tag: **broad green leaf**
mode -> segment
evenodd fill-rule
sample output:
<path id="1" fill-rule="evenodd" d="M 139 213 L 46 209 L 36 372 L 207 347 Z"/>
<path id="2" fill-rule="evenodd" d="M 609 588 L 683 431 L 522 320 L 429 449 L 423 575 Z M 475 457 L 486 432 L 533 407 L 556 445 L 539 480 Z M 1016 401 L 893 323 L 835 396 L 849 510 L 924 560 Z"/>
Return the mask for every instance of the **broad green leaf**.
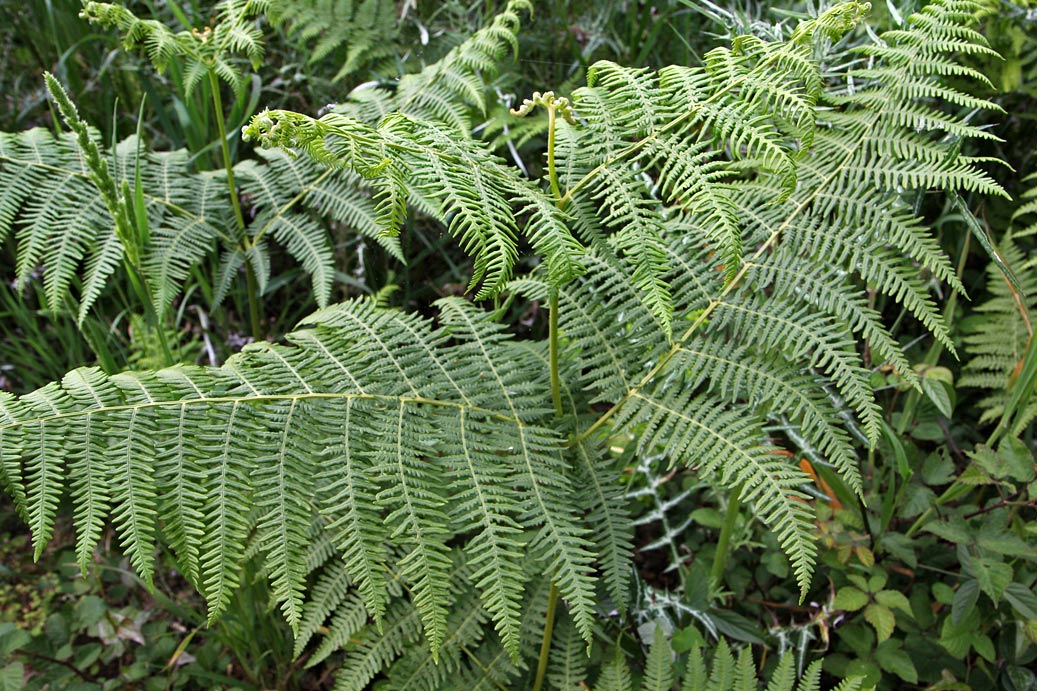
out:
<path id="1" fill-rule="evenodd" d="M 875 628 L 878 642 L 885 641 L 892 635 L 896 621 L 893 611 L 884 605 L 873 603 L 864 608 L 864 619 Z"/>
<path id="2" fill-rule="evenodd" d="M 1016 582 L 1011 582 L 1005 588 L 1003 594 L 1004 599 L 1008 602 L 1019 615 L 1025 619 L 1037 621 L 1037 595 L 1034 591 L 1020 583 Z"/>
<path id="3" fill-rule="evenodd" d="M 909 600 L 904 594 L 899 591 L 891 590 L 884 590 L 875 594 L 874 597 L 877 602 L 891 609 L 899 609 L 904 612 L 909 616 L 913 616 Z"/>
<path id="4" fill-rule="evenodd" d="M 1013 580 L 1013 570 L 1010 565 L 990 558 L 981 557 L 971 559 L 971 567 L 982 591 L 990 597 L 996 605 L 1000 602 L 1002 594 L 1007 586 Z"/>
<path id="5" fill-rule="evenodd" d="M 836 609 L 848 611 L 856 611 L 861 609 L 867 605 L 870 600 L 869 595 L 859 589 L 849 586 L 844 586 L 838 590 L 832 606 Z"/>
<path id="6" fill-rule="evenodd" d="M 945 418 L 951 418 L 953 415 L 953 406 L 947 384 L 946 383 L 928 378 L 922 378 L 922 384 L 923 390 L 928 398 Z"/>
<path id="7" fill-rule="evenodd" d="M 965 617 L 971 614 L 978 600 L 980 591 L 978 582 L 974 579 L 969 579 L 962 583 L 955 593 L 951 613 L 951 620 L 956 626 Z"/>
<path id="8" fill-rule="evenodd" d="M 20 691 L 24 688 L 25 676 L 24 666 L 21 662 L 15 661 L 4 666 L 0 671 L 0 691 Z"/>
<path id="9" fill-rule="evenodd" d="M 900 641 L 888 640 L 877 646 L 875 653 L 875 659 L 883 670 L 897 675 L 900 679 L 913 684 L 918 682 L 918 672 L 910 657 L 900 646 Z"/>
<path id="10" fill-rule="evenodd" d="M 989 662 L 994 663 L 996 655 L 994 645 L 990 637 L 985 634 L 978 633 L 973 637 L 972 646 L 980 656 Z"/>

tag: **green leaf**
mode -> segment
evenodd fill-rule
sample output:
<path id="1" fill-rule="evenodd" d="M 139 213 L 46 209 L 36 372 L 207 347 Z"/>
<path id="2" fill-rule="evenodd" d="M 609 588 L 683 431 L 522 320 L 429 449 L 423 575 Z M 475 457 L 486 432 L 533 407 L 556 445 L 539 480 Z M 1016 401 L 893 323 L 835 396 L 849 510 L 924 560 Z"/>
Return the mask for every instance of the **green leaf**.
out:
<path id="1" fill-rule="evenodd" d="M 867 589 L 870 593 L 876 593 L 882 590 L 888 581 L 888 575 L 886 571 L 880 568 L 879 568 L 868 578 Z"/>
<path id="2" fill-rule="evenodd" d="M 995 479 L 1011 479 L 1021 482 L 1028 482 L 1034 478 L 1034 464 L 1033 455 L 1022 441 L 1012 438 L 1003 438 L 996 451 L 985 445 L 978 445 L 974 451 L 969 454 L 975 463 Z"/>
<path id="3" fill-rule="evenodd" d="M 17 627 L 13 623 L 5 622 L 0 624 L 0 655 L 6 655 L 14 651 L 31 643 L 32 637 L 25 631 Z"/>
<path id="4" fill-rule="evenodd" d="M 955 593 L 952 605 L 951 616 L 952 622 L 956 625 L 960 623 L 962 619 L 972 613 L 978 600 L 979 594 L 979 583 L 974 579 L 969 579 L 960 585 Z"/>
<path id="5" fill-rule="evenodd" d="M 972 646 L 980 656 L 989 662 L 994 663 L 996 655 L 994 645 L 990 637 L 984 634 L 978 634 L 973 637 Z"/>
<path id="6" fill-rule="evenodd" d="M 1004 598 L 1022 618 L 1030 620 L 1037 620 L 1037 595 L 1034 591 L 1020 583 L 1016 582 L 1011 582 L 1004 588 L 1003 595 Z"/>
<path id="7" fill-rule="evenodd" d="M 918 682 L 918 672 L 910 657 L 901 647 L 900 641 L 892 640 L 887 640 L 877 646 L 875 653 L 875 659 L 883 670 L 897 675 L 900 679 L 913 684 Z"/>
<path id="8" fill-rule="evenodd" d="M 992 523 L 988 523 L 983 525 L 976 539 L 977 545 L 982 549 L 1012 558 L 1026 559 L 1032 561 L 1037 560 L 1037 545 L 1022 538 L 1008 528 Z"/>
<path id="9" fill-rule="evenodd" d="M 971 542 L 972 536 L 965 522 L 960 520 L 952 520 L 950 521 L 931 521 L 924 526 L 926 530 L 950 542 L 958 544 L 967 543 Z"/>
<path id="10" fill-rule="evenodd" d="M 0 671 L 0 691 L 21 691 L 24 687 L 25 670 L 21 662 L 15 661 L 4 666 Z"/>
<path id="11" fill-rule="evenodd" d="M 948 484 L 954 480 L 955 474 L 955 468 L 954 461 L 945 453 L 931 453 L 926 458 L 923 464 L 921 472 L 922 479 L 927 485 L 934 486 L 939 486 Z"/>
<path id="12" fill-rule="evenodd" d="M 848 611 L 856 611 L 861 609 L 869 603 L 870 599 L 869 595 L 861 590 L 850 586 L 844 586 L 838 590 L 832 606 L 836 609 Z"/>
<path id="13" fill-rule="evenodd" d="M 864 619 L 873 626 L 876 632 L 878 642 L 880 643 L 888 639 L 892 634 L 896 623 L 895 616 L 892 610 L 881 604 L 874 603 L 867 606 L 864 611 Z"/>
<path id="14" fill-rule="evenodd" d="M 1009 436 L 1002 439 L 998 446 L 998 455 L 1003 459 L 1007 475 L 1013 479 L 1023 483 L 1033 481 L 1037 470 L 1033 453 L 1025 442 L 1018 438 Z"/>
<path id="15" fill-rule="evenodd" d="M 915 542 L 901 533 L 888 532 L 879 537 L 879 543 L 888 553 L 902 561 L 911 568 L 917 567 L 917 556 L 915 550 Z"/>
<path id="16" fill-rule="evenodd" d="M 949 419 L 953 416 L 953 407 L 950 394 L 946 383 L 927 378 L 922 378 L 922 388 L 927 397 L 935 406 L 942 416 Z"/>
<path id="17" fill-rule="evenodd" d="M 671 642 L 674 652 L 679 655 L 686 653 L 694 647 L 700 647 L 705 646 L 706 642 L 701 633 L 693 626 L 687 626 L 674 632 Z"/>
<path id="18" fill-rule="evenodd" d="M 971 559 L 971 569 L 982 591 L 989 596 L 995 605 L 999 603 L 1003 592 L 1013 578 L 1013 570 L 1010 565 L 991 558 L 980 557 Z"/>
<path id="19" fill-rule="evenodd" d="M 912 616 L 912 612 L 909 600 L 904 594 L 899 591 L 891 590 L 884 590 L 874 594 L 874 599 L 879 603 L 891 609 L 899 609 L 907 614 L 908 616 Z"/>
<path id="20" fill-rule="evenodd" d="M 940 633 L 939 643 L 947 650 L 949 654 L 958 659 L 964 659 L 972 645 L 975 634 L 979 626 L 979 616 L 977 608 L 972 608 L 958 623 L 953 622 L 951 617 L 944 618 Z"/>

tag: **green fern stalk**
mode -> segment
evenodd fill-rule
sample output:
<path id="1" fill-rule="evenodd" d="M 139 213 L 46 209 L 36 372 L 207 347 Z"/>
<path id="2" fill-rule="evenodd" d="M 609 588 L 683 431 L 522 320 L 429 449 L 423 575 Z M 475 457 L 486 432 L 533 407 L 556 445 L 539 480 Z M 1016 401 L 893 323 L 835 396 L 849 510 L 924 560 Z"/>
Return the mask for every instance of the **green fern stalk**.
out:
<path id="1" fill-rule="evenodd" d="M 741 499 L 742 487 L 738 486 L 731 491 L 728 498 L 728 504 L 718 538 L 710 575 L 711 584 L 713 588 L 720 588 L 724 581 L 724 576 L 727 566 L 731 548 L 731 541 L 742 507 Z"/>
<path id="2" fill-rule="evenodd" d="M 234 174 L 234 168 L 229 147 L 219 80 L 215 69 L 210 65 L 207 69 L 214 113 L 218 132 L 225 171 L 227 188 L 239 234 L 243 238 L 247 238 L 246 227 Z M 259 289 L 254 268 L 251 262 L 245 263 L 250 323 L 253 340 L 260 340 L 262 336 Z M 247 255 L 253 243 L 245 239 L 245 245 L 242 249 Z"/>

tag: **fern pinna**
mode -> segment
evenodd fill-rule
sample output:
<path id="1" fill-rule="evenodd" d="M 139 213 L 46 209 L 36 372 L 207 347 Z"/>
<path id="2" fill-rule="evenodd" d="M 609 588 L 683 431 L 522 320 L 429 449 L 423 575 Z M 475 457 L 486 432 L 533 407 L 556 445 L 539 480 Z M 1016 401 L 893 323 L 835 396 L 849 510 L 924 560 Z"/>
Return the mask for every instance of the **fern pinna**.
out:
<path id="1" fill-rule="evenodd" d="M 531 622 L 563 599 L 578 639 L 590 641 L 598 601 L 628 606 L 632 522 L 608 436 L 623 431 L 639 455 L 658 454 L 736 493 L 775 531 L 805 592 L 816 552 L 805 478 L 785 449 L 829 465 L 854 490 L 860 490 L 855 439 L 876 443 L 883 424 L 869 384 L 869 367 L 887 363 L 913 383 L 908 359 L 869 299 L 869 290 L 900 304 L 950 348 L 947 332 L 918 267 L 956 291 L 961 286 L 935 240 L 905 200 L 910 192 L 933 189 L 1003 194 L 995 182 L 942 137 L 992 137 L 932 101 L 968 108 L 993 107 L 944 83 L 945 74 L 985 80 L 953 55 L 990 51 L 969 25 L 972 5 L 961 0 L 937 0 L 876 41 L 863 40 L 848 68 L 822 75 L 833 41 L 859 23 L 868 5 L 840 3 L 773 42 L 749 36 L 709 53 L 701 67 L 668 67 L 656 72 L 599 62 L 568 99 L 538 93 L 517 113 L 547 112 L 547 180 L 527 181 L 487 147 L 463 136 L 453 109 L 414 106 L 452 84 L 466 46 L 424 73 L 425 92 L 400 84 L 401 94 L 365 92 L 320 119 L 283 111 L 260 114 L 245 131 L 249 137 L 320 161 L 370 184 L 382 233 L 395 235 L 408 206 L 439 220 L 472 257 L 474 297 L 504 299 L 492 313 L 457 298 L 437 302 L 435 321 L 359 301 L 332 306 L 313 315 L 282 345 L 254 344 L 219 368 L 190 367 L 109 376 L 86 368 L 27 396 L 0 398 L 0 465 L 3 482 L 32 528 L 37 552 L 48 542 L 61 496 L 71 495 L 80 557 L 84 564 L 110 516 L 134 565 L 147 577 L 160 535 L 217 616 L 226 606 L 250 539 L 262 553 L 282 610 L 305 644 L 324 626 L 323 654 L 346 648 L 339 688 L 362 688 L 384 669 L 392 689 L 436 659 L 478 689 L 519 678 L 536 642 Z M 514 299 L 549 305 L 547 342 L 519 340 L 495 320 Z M 523 238 L 543 261 L 527 275 L 515 276 Z M 511 37 L 517 1 L 494 30 Z M 430 672 L 419 687 L 436 688 L 452 683 Z M 367 116 L 390 103 L 399 107 L 377 120 Z M 429 648 L 403 645 L 422 632 Z"/>

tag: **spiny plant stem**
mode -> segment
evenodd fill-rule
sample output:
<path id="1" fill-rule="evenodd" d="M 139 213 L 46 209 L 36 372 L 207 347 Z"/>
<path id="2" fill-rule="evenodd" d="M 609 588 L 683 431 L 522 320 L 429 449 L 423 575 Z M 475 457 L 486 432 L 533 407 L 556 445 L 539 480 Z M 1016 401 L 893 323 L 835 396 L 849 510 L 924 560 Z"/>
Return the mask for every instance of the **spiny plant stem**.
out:
<path id="1" fill-rule="evenodd" d="M 219 79 L 214 69 L 210 66 L 208 73 L 210 88 L 224 166 L 226 173 L 228 190 L 235 218 L 243 244 L 247 250 L 250 242 L 247 237 L 246 226 L 237 191 L 236 182 L 227 137 Z M 253 339 L 257 341 L 262 340 L 258 287 L 254 269 L 250 263 L 245 261 L 246 278 L 249 308 L 250 326 Z"/>
<path id="2" fill-rule="evenodd" d="M 541 691 L 546 674 L 558 596 L 558 588 L 553 582 L 549 590 L 547 611 L 545 619 L 544 634 L 540 650 L 536 675 L 534 685 L 532 691 Z"/>

